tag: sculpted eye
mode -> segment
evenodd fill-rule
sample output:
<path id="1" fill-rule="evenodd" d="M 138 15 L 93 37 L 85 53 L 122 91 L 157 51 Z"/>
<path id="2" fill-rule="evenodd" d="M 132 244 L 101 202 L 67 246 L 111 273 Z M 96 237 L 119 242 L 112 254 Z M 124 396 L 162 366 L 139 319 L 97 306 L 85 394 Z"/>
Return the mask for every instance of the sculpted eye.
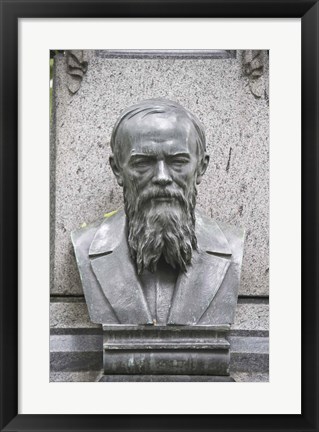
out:
<path id="1" fill-rule="evenodd" d="M 179 158 L 173 158 L 170 160 L 170 164 L 178 166 L 181 166 L 186 164 L 190 162 L 189 161 L 187 158 L 181 157 L 177 157 Z"/>
<path id="2" fill-rule="evenodd" d="M 152 165 L 153 161 L 151 158 L 139 158 L 137 159 L 136 159 L 132 162 L 132 166 L 136 168 L 146 168 Z"/>
<path id="3" fill-rule="evenodd" d="M 145 160 L 139 160 L 141 161 L 136 161 L 134 162 L 134 166 L 140 167 L 141 165 L 141 167 L 149 165 L 149 164 L 150 163 Z"/>

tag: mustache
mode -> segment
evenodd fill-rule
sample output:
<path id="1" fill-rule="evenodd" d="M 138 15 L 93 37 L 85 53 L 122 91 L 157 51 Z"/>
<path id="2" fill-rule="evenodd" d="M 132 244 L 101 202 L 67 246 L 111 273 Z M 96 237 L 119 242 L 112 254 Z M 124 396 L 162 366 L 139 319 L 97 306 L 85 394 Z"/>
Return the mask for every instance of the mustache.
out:
<path id="1" fill-rule="evenodd" d="M 138 204 L 140 205 L 152 199 L 161 198 L 169 198 L 178 200 L 182 205 L 187 206 L 188 202 L 186 198 L 182 192 L 176 190 L 164 189 L 154 189 L 156 188 L 145 191 L 138 196 Z"/>

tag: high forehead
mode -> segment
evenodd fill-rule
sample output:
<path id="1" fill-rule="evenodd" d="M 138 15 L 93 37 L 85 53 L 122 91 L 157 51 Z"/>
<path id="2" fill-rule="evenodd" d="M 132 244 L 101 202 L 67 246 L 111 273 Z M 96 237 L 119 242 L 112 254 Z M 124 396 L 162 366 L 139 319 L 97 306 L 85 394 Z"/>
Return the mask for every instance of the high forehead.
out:
<path id="1" fill-rule="evenodd" d="M 125 120 L 119 128 L 118 133 L 118 140 L 124 144 L 125 142 L 125 147 L 134 147 L 140 150 L 151 147 L 162 147 L 163 145 L 168 148 L 173 147 L 186 147 L 190 151 L 196 151 L 197 144 L 196 141 L 197 134 L 194 126 L 189 117 L 182 112 L 154 112 L 152 113 L 135 115 L 131 118 Z"/>

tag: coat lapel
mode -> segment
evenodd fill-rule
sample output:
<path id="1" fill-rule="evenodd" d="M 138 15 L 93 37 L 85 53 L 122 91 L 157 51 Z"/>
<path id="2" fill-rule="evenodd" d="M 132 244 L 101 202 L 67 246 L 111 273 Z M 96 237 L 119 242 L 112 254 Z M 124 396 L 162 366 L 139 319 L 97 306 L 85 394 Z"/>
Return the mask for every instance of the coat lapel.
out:
<path id="1" fill-rule="evenodd" d="M 175 325 L 193 325 L 197 323 L 211 303 L 223 281 L 231 261 L 231 251 L 228 243 L 223 233 L 215 222 L 197 213 L 196 216 L 196 233 L 199 251 L 194 253 L 192 264 L 186 273 L 180 274 L 176 284 L 174 296 L 168 320 L 168 324 Z"/>
<path id="2" fill-rule="evenodd" d="M 152 324 L 152 318 L 145 298 L 133 263 L 129 254 L 126 237 L 126 220 L 123 210 L 110 218 L 105 220 L 97 231 L 90 247 L 89 254 L 92 268 L 104 294 L 111 305 L 118 319 L 121 324 Z"/>
<path id="3" fill-rule="evenodd" d="M 126 219 L 123 210 L 103 222 L 97 231 L 90 247 L 89 254 L 92 268 L 104 294 L 111 305 L 118 319 L 121 324 L 152 324 L 152 318 L 137 275 L 136 270 L 129 253 L 127 242 Z M 214 298 L 223 281 L 231 261 L 231 251 L 228 243 L 223 233 L 214 221 L 196 213 L 196 233 L 199 249 L 193 256 L 192 264 L 187 272 L 179 275 L 176 285 L 172 304 L 167 324 L 174 325 L 193 325 L 198 322 Z"/>

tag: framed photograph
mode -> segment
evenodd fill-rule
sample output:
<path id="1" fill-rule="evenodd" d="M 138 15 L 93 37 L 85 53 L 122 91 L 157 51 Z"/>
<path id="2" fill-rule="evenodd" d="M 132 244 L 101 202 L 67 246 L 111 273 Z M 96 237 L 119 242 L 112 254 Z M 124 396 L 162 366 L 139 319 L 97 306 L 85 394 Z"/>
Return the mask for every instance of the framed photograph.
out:
<path id="1" fill-rule="evenodd" d="M 1 430 L 248 430 L 317 430 L 317 359 L 318 338 L 316 322 L 317 191 L 318 83 L 318 2 L 240 2 L 236 3 L 108 2 L 3 2 L 2 7 L 2 125 L 1 336 Z M 134 243 L 133 228 L 134 214 L 129 213 L 123 164 L 119 174 L 117 162 L 118 130 L 128 131 L 122 120 L 135 115 L 136 138 L 151 126 L 165 135 L 178 116 L 178 127 L 195 128 L 197 155 L 205 141 L 211 164 L 197 163 L 197 207 L 220 228 L 219 246 L 210 251 L 206 238 L 198 230 L 194 235 L 207 255 L 216 257 L 215 273 L 221 276 L 212 301 L 205 290 L 205 270 L 194 279 L 190 270 L 172 282 L 171 301 L 156 289 L 153 300 L 151 273 L 161 280 L 155 256 L 155 269 Z M 121 281 L 126 267 L 107 273 L 107 264 L 116 254 L 100 248 L 100 235 L 109 226 L 120 227 L 123 182 L 125 212 L 128 219 L 128 246 L 137 268 L 127 278 L 126 287 L 140 280 L 143 291 L 140 301 L 137 294 L 128 301 Z M 155 164 L 161 166 L 161 181 L 153 176 L 152 187 L 167 191 L 180 184 L 186 161 L 171 174 L 171 155 L 164 154 Z M 240 253 L 225 246 L 235 244 L 238 227 L 246 228 L 240 291 L 230 279 L 241 265 Z M 183 332 L 183 348 L 170 352 L 171 341 L 165 338 L 165 324 L 176 326 Z M 130 177 L 137 171 L 136 188 L 146 175 L 145 160 L 154 167 L 155 161 L 148 144 L 142 166 L 130 163 Z M 89 243 L 90 274 L 81 257 L 82 233 L 93 233 Z M 148 360 L 143 344 L 146 333 L 132 333 L 132 324 L 144 325 L 154 349 Z M 187 255 L 171 263 L 173 241 L 165 258 L 167 265 L 187 266 Z M 165 219 L 172 204 L 161 195 L 155 211 L 166 208 Z M 113 326 L 128 325 L 130 344 Z M 188 286 L 192 280 L 200 289 L 193 298 Z M 211 339 L 201 339 L 203 330 L 213 331 Z M 197 226 L 207 226 L 196 212 Z M 116 289 L 108 288 L 115 273 Z M 208 345 L 213 356 L 199 350 Z M 236 293 L 235 303 L 226 285 Z M 170 286 L 165 266 L 165 287 Z M 187 356 L 196 349 L 191 364 Z M 105 288 L 99 276 L 108 279 Z M 122 237 L 114 233 L 114 244 Z"/>

